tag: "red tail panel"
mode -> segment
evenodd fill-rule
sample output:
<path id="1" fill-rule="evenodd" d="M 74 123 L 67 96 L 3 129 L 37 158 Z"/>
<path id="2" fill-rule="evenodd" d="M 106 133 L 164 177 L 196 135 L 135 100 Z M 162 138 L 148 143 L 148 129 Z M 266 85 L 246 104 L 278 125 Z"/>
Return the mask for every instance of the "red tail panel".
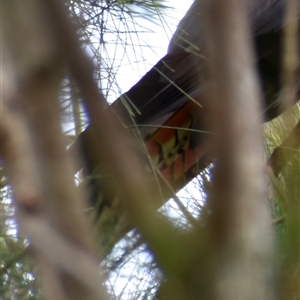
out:
<path id="1" fill-rule="evenodd" d="M 195 175 L 200 172 L 196 168 L 198 161 L 208 153 L 209 149 L 208 143 L 204 141 L 199 144 L 192 142 L 192 135 L 194 134 L 195 126 L 194 128 L 196 118 L 200 108 L 198 104 L 191 101 L 185 105 L 162 126 L 156 130 L 153 134 L 146 139 L 146 145 L 153 162 L 161 172 L 167 181 L 171 184 L 185 177 L 185 173 L 195 167 Z"/>

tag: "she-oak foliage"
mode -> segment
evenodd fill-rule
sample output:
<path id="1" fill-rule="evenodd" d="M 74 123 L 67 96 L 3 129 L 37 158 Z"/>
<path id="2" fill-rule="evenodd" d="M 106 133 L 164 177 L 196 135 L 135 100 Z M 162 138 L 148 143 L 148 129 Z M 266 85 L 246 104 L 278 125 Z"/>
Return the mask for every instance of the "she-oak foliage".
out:
<path id="1" fill-rule="evenodd" d="M 79 16 L 81 26 L 78 31 L 79 36 L 96 65 L 95 79 L 100 82 L 104 78 L 107 88 L 102 86 L 104 92 L 107 96 L 114 81 L 114 74 L 118 72 L 118 65 L 121 61 L 116 64 L 110 54 L 105 54 L 105 36 L 108 32 L 115 35 L 114 43 L 123 45 L 127 44 L 126 38 L 135 31 L 135 15 L 140 14 L 140 9 L 136 9 L 135 4 L 140 5 L 147 10 L 146 18 L 156 13 L 161 17 L 160 9 L 164 9 L 163 3 L 150 1 L 69 1 L 69 11 L 75 16 Z M 300 299 L 298 284 L 299 278 L 299 208 L 300 157 L 299 149 L 295 149 L 296 153 L 278 177 L 271 177 L 269 188 L 269 201 L 273 216 L 275 232 L 276 232 L 277 258 L 279 266 L 278 276 L 280 284 L 278 284 L 278 299 L 287 299 L 286 294 L 291 299 Z M 170 288 L 174 282 L 169 283 L 162 274 L 157 259 L 143 242 L 143 237 L 135 232 L 131 232 L 115 248 L 101 264 L 108 275 L 106 284 L 112 296 L 124 299 L 152 299 L 158 289 L 157 298 L 162 300 L 165 291 L 170 292 Z M 1 220 L 1 296 L 5 299 L 38 299 L 40 295 L 37 276 L 28 255 L 30 251 L 26 238 L 19 237 L 17 228 L 14 220 L 14 206 L 10 199 L 10 190 L 3 175 L 1 190 L 1 211 L 4 216 Z M 199 223 L 205 227 L 206 217 L 211 213 L 205 204 L 205 200 L 213 185 L 209 169 L 204 171 L 192 183 L 193 189 L 190 185 L 185 193 L 180 194 L 180 198 L 169 204 L 169 208 L 162 208 L 163 215 L 172 220 L 174 227 L 179 229 L 178 237 L 185 241 L 185 234 L 191 226 L 189 219 L 200 219 Z M 281 117 L 263 126 L 264 146 L 268 157 L 272 152 L 285 138 L 299 120 L 299 107 L 297 107 L 286 117 Z M 65 116 L 75 120 L 75 126 L 81 129 L 86 120 L 83 116 L 77 91 L 73 89 L 72 81 L 68 79 L 62 93 L 61 100 Z M 117 22 L 112 28 L 110 22 L 103 22 L 103 16 L 114 18 L 128 27 L 128 32 L 118 32 Z M 172 248 L 164 249 L 166 261 L 172 254 Z M 126 282 L 123 287 L 117 281 L 125 276 Z M 178 290 L 180 291 L 181 278 L 178 278 L 179 285 Z M 74 102 L 73 106 L 69 105 L 71 98 Z M 73 140 L 72 134 L 67 135 Z M 136 282 L 131 278 L 137 277 Z M 138 257 L 144 258 L 141 262 Z M 79 174 L 78 180 L 82 180 Z M 170 240 L 171 246 L 174 241 Z M 199 242 L 195 239 L 195 244 Z"/>

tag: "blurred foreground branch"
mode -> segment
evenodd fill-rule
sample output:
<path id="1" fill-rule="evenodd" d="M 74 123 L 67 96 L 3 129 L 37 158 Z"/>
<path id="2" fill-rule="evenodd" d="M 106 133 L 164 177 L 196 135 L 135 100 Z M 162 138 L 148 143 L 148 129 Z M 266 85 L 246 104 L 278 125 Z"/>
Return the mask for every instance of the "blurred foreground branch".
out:
<path id="1" fill-rule="evenodd" d="M 105 299 L 106 295 L 100 284 L 102 280 L 97 265 L 97 258 L 87 226 L 82 214 L 84 193 L 75 187 L 73 177 L 73 163 L 66 153 L 66 145 L 60 127 L 58 92 L 64 71 L 65 59 L 55 38 L 56 33 L 52 28 L 50 20 L 56 17 L 47 10 L 46 1 L 33 1 L 28 2 L 10 1 L 1 3 L 3 10 L 3 46 L 2 68 L 7 76 L 1 78 L 3 108 L 2 129 L 1 133 L 3 142 L 1 150 L 5 171 L 13 190 L 19 228 L 23 235 L 28 238 L 33 254 L 39 268 L 44 298 L 49 299 Z"/>
<path id="2" fill-rule="evenodd" d="M 211 233 L 216 285 L 214 299 L 273 299 L 273 290 L 269 284 L 272 280 L 273 236 L 271 225 L 271 219 L 268 207 L 266 179 L 263 168 L 262 145 L 259 129 L 261 123 L 259 102 L 260 96 L 254 68 L 254 57 L 245 10 L 244 2 L 239 2 L 232 0 L 206 1 L 207 9 L 206 13 L 207 35 L 208 48 L 211 60 L 211 71 L 214 84 L 213 97 L 214 128 L 216 133 L 215 146 L 217 160 L 214 178 L 215 184 L 211 200 L 213 214 L 211 220 Z"/>

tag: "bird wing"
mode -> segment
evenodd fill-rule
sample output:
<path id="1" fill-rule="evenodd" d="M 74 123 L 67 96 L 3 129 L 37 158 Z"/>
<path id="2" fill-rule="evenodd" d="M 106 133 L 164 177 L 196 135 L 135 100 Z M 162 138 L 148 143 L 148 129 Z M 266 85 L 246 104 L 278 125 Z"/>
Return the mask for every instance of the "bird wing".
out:
<path id="1" fill-rule="evenodd" d="M 163 58 L 135 85 L 127 92 L 117 99 L 113 105 L 119 115 L 127 116 L 132 120 L 128 122 L 129 125 L 133 119 L 136 124 L 143 125 L 152 123 L 163 116 L 173 113 L 189 101 L 197 100 L 206 90 L 209 85 L 209 79 L 207 75 L 207 59 L 205 55 L 204 38 L 204 30 L 201 22 L 203 0 L 195 0 L 179 24 L 170 42 L 167 55 Z M 245 0 L 250 21 L 254 45 L 256 52 L 257 66 L 266 103 L 265 116 L 267 121 L 279 115 L 279 106 L 277 102 L 281 84 L 280 74 L 282 53 L 282 27 L 284 15 L 284 6 L 287 0 Z"/>

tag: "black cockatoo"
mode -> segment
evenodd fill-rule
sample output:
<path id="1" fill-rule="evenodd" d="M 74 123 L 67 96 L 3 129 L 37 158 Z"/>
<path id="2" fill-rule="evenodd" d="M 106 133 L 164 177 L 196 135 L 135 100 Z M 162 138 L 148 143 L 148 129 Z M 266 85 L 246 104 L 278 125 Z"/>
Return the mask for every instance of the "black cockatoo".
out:
<path id="1" fill-rule="evenodd" d="M 125 125 L 139 128 L 142 137 L 154 164 L 176 192 L 209 164 L 213 158 L 210 153 L 210 134 L 206 125 L 206 120 L 208 112 L 204 95 L 209 86 L 209 79 L 207 75 L 207 63 L 208 59 L 205 55 L 204 30 L 198 25 L 202 15 L 202 0 L 195 0 L 180 23 L 170 42 L 167 54 L 127 92 L 118 98 L 112 105 L 114 109 Z M 284 15 L 286 0 L 245 0 L 247 7 L 247 12 L 250 22 L 256 57 L 256 67 L 261 86 L 263 97 L 264 119 L 268 121 L 279 115 L 281 111 L 280 93 L 282 85 L 281 70 L 283 53 L 282 49 L 283 39 Z M 79 137 L 75 143 L 82 153 L 85 171 L 88 175 L 92 175 L 100 167 L 94 163 L 92 145 L 88 138 L 89 126 Z M 94 180 L 94 189 L 100 188 L 96 180 Z"/>

